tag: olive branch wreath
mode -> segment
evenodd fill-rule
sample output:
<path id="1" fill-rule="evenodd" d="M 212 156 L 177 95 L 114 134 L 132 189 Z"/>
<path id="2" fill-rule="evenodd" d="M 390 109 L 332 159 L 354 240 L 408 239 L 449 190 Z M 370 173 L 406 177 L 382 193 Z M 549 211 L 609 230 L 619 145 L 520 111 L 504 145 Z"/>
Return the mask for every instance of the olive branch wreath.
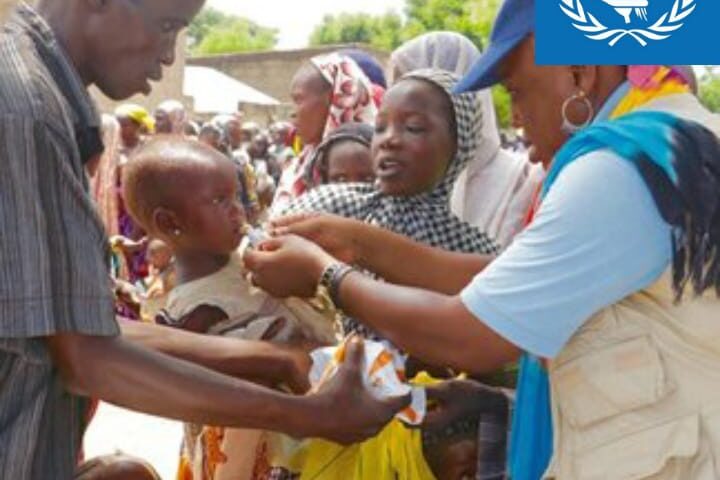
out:
<path id="1" fill-rule="evenodd" d="M 670 34 L 683 26 L 683 20 L 694 11 L 696 0 L 676 0 L 670 12 L 666 12 L 652 25 L 644 29 L 610 29 L 589 12 L 585 10 L 580 0 L 561 0 L 560 7 L 565 14 L 573 20 L 573 26 L 584 33 L 587 38 L 598 41 L 607 40 L 611 47 L 616 45 L 622 38 L 629 36 L 635 39 L 643 47 L 648 45 L 648 40 L 663 40 L 669 38 Z"/>

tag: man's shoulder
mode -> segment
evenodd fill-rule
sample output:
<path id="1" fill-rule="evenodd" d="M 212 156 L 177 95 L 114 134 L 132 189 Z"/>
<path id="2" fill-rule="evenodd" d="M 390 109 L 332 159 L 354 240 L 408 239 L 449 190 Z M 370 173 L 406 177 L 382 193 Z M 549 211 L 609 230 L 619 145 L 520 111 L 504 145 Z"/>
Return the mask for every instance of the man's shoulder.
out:
<path id="1" fill-rule="evenodd" d="M 67 109 L 62 94 L 43 61 L 38 54 L 31 38 L 21 31 L 5 30 L 0 35 L 0 117 L 22 121 L 35 121 L 50 124 L 63 125 Z"/>

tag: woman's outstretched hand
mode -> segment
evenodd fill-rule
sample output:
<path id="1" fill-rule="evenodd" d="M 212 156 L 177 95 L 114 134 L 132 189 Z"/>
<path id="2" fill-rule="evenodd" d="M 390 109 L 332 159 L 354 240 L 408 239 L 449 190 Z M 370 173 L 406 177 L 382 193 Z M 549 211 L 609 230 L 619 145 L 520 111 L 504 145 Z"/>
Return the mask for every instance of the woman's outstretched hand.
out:
<path id="1" fill-rule="evenodd" d="M 297 235 L 309 240 L 321 247 L 335 258 L 349 264 L 357 264 L 358 254 L 356 246 L 356 241 L 363 228 L 372 228 L 363 222 L 334 215 L 318 213 L 303 213 L 279 218 L 272 221 L 270 233 L 274 236 Z"/>
<path id="2" fill-rule="evenodd" d="M 362 374 L 364 367 L 364 343 L 358 339 L 349 340 L 345 359 L 337 373 L 312 396 L 317 413 L 316 419 L 318 430 L 313 435 L 345 445 L 356 443 L 374 436 L 400 411 L 410 403 L 410 395 L 380 399 L 372 395 L 363 385 Z"/>
<path id="3" fill-rule="evenodd" d="M 246 268 L 251 271 L 253 283 L 275 297 L 284 298 L 293 296 L 305 298 L 313 297 L 316 292 L 318 283 L 325 268 L 336 261 L 333 257 L 317 245 L 303 238 L 293 235 L 270 238 L 255 249 L 248 250 L 245 254 L 244 260 Z"/>

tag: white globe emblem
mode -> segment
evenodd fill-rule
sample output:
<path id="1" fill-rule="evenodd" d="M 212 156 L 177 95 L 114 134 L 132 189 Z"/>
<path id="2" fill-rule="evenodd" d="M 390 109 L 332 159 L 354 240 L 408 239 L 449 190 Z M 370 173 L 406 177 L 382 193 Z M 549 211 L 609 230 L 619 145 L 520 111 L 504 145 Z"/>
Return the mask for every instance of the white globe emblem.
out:
<path id="1" fill-rule="evenodd" d="M 629 37 L 634 39 L 642 46 L 647 46 L 649 41 L 655 41 L 664 40 L 670 37 L 672 33 L 681 28 L 685 19 L 694 11 L 696 0 L 675 0 L 670 11 L 666 12 L 653 22 L 648 16 L 648 8 L 650 0 L 600 0 L 613 8 L 624 20 L 624 28 L 609 27 L 602 23 L 591 13 L 584 8 L 581 0 L 560 0 L 560 9 L 573 21 L 572 26 L 583 32 L 587 38 L 597 41 L 607 41 L 610 46 L 615 46 L 622 38 Z"/>

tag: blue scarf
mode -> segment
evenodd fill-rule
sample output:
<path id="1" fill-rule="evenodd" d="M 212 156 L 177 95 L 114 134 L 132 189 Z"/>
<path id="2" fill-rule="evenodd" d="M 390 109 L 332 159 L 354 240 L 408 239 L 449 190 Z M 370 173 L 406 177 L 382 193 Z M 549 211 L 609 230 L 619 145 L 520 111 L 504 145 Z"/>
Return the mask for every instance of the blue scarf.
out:
<path id="1" fill-rule="evenodd" d="M 575 135 L 558 153 L 551 167 L 544 185 L 543 196 L 547 193 L 564 168 L 582 156 L 595 150 L 608 149 L 636 166 L 652 195 L 662 217 L 672 228 L 673 256 L 673 285 L 678 303 L 682 298 L 687 284 L 691 283 L 695 295 L 701 295 L 712 287 L 720 297 L 720 145 L 716 136 L 700 124 L 684 120 L 670 114 L 658 112 L 634 112 L 612 121 L 599 123 Z"/>

